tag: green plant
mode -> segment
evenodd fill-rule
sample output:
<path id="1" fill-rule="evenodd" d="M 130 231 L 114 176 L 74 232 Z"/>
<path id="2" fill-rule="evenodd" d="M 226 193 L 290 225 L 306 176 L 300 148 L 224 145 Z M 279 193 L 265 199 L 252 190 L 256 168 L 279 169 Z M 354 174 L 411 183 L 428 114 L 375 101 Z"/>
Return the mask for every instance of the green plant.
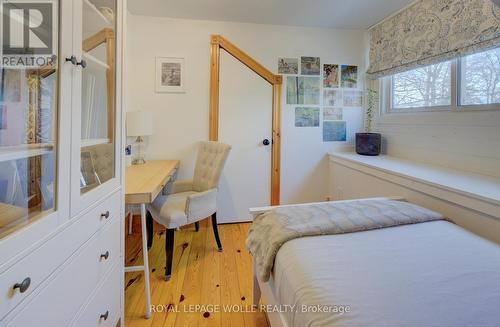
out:
<path id="1" fill-rule="evenodd" d="M 365 132 L 371 132 L 372 128 L 373 120 L 375 112 L 377 108 L 378 102 L 378 91 L 372 88 L 368 88 L 367 90 L 366 99 L 367 97 L 367 102 L 365 108 Z"/>

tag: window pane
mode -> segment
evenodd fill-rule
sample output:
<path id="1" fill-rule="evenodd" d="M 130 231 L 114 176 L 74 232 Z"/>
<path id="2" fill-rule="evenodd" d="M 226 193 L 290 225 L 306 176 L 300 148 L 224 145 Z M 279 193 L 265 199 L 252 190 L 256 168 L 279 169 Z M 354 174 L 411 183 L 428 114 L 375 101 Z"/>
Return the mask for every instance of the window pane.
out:
<path id="1" fill-rule="evenodd" d="M 451 105 L 451 62 L 443 62 L 394 75 L 392 79 L 392 99 L 393 109 L 399 109 L 421 107 L 444 106 Z"/>
<path id="2" fill-rule="evenodd" d="M 461 59 L 461 70 L 462 74 L 461 85 L 461 104 L 466 105 L 487 104 L 500 103 L 500 47 L 489 51 L 466 56 Z"/>

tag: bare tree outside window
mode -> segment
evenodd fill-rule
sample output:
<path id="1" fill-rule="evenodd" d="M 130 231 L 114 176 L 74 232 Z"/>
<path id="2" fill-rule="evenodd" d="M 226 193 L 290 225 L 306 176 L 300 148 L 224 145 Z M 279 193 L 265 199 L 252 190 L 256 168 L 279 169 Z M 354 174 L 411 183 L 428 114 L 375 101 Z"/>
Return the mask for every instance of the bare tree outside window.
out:
<path id="1" fill-rule="evenodd" d="M 500 103 L 500 46 L 493 49 L 473 54 L 448 61 L 422 67 L 393 75 L 384 81 L 384 89 L 390 97 L 388 105 L 390 111 L 401 112 L 444 110 L 459 110 L 465 106 L 473 106 L 480 109 L 496 109 Z M 457 77 L 457 81 L 452 81 L 452 75 Z M 451 97 L 457 95 L 457 99 Z"/>
<path id="2" fill-rule="evenodd" d="M 392 99 L 393 109 L 400 109 L 424 107 L 445 106 L 451 105 L 451 62 L 444 62 L 423 67 L 397 74 L 392 77 Z"/>
<path id="3" fill-rule="evenodd" d="M 492 50 L 487 51 L 467 56 L 461 59 L 461 105 L 474 105 L 500 103 L 500 47 Z"/>

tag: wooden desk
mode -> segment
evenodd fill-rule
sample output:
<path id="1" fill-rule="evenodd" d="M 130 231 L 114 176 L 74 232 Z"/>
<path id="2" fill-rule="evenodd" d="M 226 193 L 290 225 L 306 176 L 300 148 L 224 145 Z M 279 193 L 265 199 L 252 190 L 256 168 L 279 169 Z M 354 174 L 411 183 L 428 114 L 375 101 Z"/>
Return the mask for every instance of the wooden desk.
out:
<path id="1" fill-rule="evenodd" d="M 125 272 L 138 271 L 143 271 L 145 280 L 146 306 L 146 318 L 151 318 L 149 269 L 146 224 L 146 204 L 152 203 L 162 190 L 172 178 L 178 168 L 179 164 L 179 160 L 153 160 L 141 165 L 133 165 L 126 168 L 125 177 L 125 204 L 140 204 L 141 208 L 141 218 L 142 240 L 143 260 L 144 264 L 141 266 L 129 266 L 125 267 Z"/>
<path id="2" fill-rule="evenodd" d="M 142 165 L 133 165 L 126 168 L 125 183 L 125 204 L 140 204 L 153 202 L 154 200 L 164 187 L 170 180 L 172 176 L 178 168 L 179 164 L 179 160 L 151 160 Z"/>

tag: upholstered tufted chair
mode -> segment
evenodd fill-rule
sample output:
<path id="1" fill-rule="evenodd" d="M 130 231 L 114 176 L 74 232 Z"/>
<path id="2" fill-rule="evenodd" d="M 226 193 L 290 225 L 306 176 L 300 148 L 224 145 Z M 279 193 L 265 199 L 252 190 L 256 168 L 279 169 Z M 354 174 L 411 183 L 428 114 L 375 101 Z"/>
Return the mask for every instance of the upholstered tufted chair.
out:
<path id="1" fill-rule="evenodd" d="M 152 231 L 153 219 L 159 223 L 166 227 L 166 268 L 165 279 L 169 280 L 171 276 L 172 268 L 174 237 L 174 230 L 185 225 L 194 223 L 197 232 L 199 228 L 198 222 L 201 220 L 211 216 L 213 230 L 219 251 L 223 251 L 218 233 L 216 213 L 217 209 L 217 189 L 221 173 L 231 148 L 229 145 L 216 142 L 201 142 L 198 153 L 195 168 L 193 180 L 181 180 L 173 182 L 171 194 L 164 196 L 159 196 L 153 203 L 148 206 L 147 220 L 148 242 L 148 249 L 152 244 Z"/>

